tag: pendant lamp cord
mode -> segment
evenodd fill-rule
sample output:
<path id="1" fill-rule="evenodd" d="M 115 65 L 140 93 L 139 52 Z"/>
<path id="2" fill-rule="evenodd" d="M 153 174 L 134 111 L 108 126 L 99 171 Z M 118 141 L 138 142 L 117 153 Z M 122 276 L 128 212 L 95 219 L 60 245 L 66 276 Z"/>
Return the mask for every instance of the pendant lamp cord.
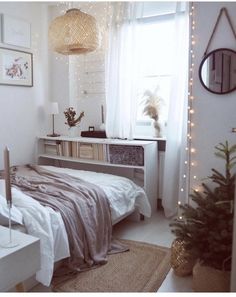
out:
<path id="1" fill-rule="evenodd" d="M 204 57 L 207 54 L 208 50 L 214 35 L 220 20 L 220 19 L 224 12 L 225 14 L 231 29 L 236 40 L 236 33 L 234 29 L 230 18 L 227 10 L 224 6 L 223 8 L 221 8 L 220 12 L 217 19 L 216 23 L 213 29 L 213 31 L 210 38 L 205 51 L 204 53 Z"/>

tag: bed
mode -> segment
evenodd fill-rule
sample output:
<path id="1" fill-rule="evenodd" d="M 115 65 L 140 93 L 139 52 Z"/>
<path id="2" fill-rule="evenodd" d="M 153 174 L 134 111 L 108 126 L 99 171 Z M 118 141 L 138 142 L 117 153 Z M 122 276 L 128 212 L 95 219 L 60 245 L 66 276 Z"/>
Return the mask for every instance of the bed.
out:
<path id="1" fill-rule="evenodd" d="M 18 212 L 18 217 L 22 216 L 22 220 L 18 219 L 14 222 L 20 224 L 25 229 L 27 233 L 40 238 L 41 248 L 41 270 L 36 273 L 36 280 L 46 286 L 50 286 L 54 268 L 54 263 L 60 260 L 71 257 L 71 238 L 68 233 L 67 227 L 63 218 L 63 213 L 58 212 L 52 207 L 44 206 L 38 201 L 34 199 L 24 191 L 24 186 L 22 189 L 13 183 L 12 192 L 13 205 L 16 212 Z M 136 210 L 141 214 L 147 217 L 151 216 L 151 208 L 146 195 L 142 188 L 137 185 L 127 178 L 101 173 L 48 166 L 37 166 L 41 172 L 48 172 L 54 176 L 70 177 L 67 181 L 81 180 L 85 181 L 89 185 L 97 187 L 104 193 L 108 202 L 112 223 L 113 225 L 129 214 Z M 104 229 L 96 229 L 100 237 L 107 238 L 103 235 Z M 3 185 L 0 189 L 0 194 L 4 195 L 4 189 Z M 100 226 L 101 222 L 97 220 L 96 225 Z M 103 205 L 101 208 L 103 213 L 104 207 Z M 95 213 L 93 220 L 97 217 Z M 98 217 L 100 221 L 100 213 Z M 2 186 L 4 182 L 2 179 Z"/>

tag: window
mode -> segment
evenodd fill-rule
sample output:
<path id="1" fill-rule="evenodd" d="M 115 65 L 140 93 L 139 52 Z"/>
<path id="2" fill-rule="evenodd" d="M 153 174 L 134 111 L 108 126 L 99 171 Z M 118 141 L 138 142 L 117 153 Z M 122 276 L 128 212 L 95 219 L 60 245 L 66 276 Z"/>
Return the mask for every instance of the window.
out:
<path id="1" fill-rule="evenodd" d="M 176 23 L 178 28 L 183 10 L 181 3 L 173 1 L 171 10 L 166 10 L 162 11 L 161 2 L 149 2 L 145 9 L 145 2 L 114 2 L 111 21 L 109 26 L 108 50 L 107 54 L 106 81 L 106 128 L 108 137 L 121 138 L 128 138 L 148 136 L 153 136 L 158 129 L 158 123 L 153 122 L 148 116 L 144 117 L 142 104 L 144 92 L 152 92 L 159 86 L 158 95 L 162 97 L 165 102 L 162 111 L 161 121 L 164 123 L 167 119 L 168 109 L 168 104 L 172 95 L 174 70 L 179 68 L 172 66 L 183 59 L 173 59 L 174 54 L 177 49 L 182 49 L 181 44 L 185 45 L 186 38 L 183 43 L 177 39 L 181 33 L 180 30 L 176 30 Z M 152 122 L 157 128 L 156 130 L 152 128 Z M 176 82 L 182 77 L 178 75 Z M 148 106 L 151 109 L 155 111 L 155 108 Z M 188 23 L 183 27 L 188 28 Z M 184 51 L 184 57 L 188 57 Z M 138 124 L 134 127 L 135 122 Z"/>
<path id="2" fill-rule="evenodd" d="M 173 39 L 174 29 L 174 14 L 169 14 L 153 17 L 148 17 L 139 19 L 138 34 L 138 40 L 137 49 L 139 52 L 140 61 L 139 70 L 140 75 L 138 91 L 136 126 L 135 134 L 138 135 L 152 136 L 153 134 L 152 122 L 151 118 L 143 113 L 144 105 L 144 93 L 148 90 L 152 92 L 156 90 L 156 94 L 162 98 L 162 106 L 160 112 L 160 117 L 159 119 L 163 128 L 163 135 L 165 131 L 164 127 L 166 123 L 168 114 L 168 109 L 172 68 L 173 51 L 174 47 Z"/>

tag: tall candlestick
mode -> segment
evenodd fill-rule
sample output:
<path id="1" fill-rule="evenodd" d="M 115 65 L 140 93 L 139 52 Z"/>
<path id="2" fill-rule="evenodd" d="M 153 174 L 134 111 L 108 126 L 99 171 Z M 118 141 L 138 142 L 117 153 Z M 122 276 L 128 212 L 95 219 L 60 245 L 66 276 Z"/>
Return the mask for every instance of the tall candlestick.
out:
<path id="1" fill-rule="evenodd" d="M 5 184 L 6 198 L 9 211 L 9 240 L 6 242 L 1 242 L 0 247 L 5 248 L 12 248 L 17 246 L 19 244 L 12 240 L 12 236 L 11 219 L 11 215 L 12 199 L 11 190 L 10 171 L 10 170 L 9 151 L 10 150 L 6 147 L 4 150 L 4 170 Z"/>
<path id="2" fill-rule="evenodd" d="M 5 183 L 5 187 L 7 203 L 11 206 L 10 207 L 12 206 L 12 197 L 11 190 L 10 173 L 10 167 L 9 154 L 9 150 L 7 146 L 4 151 L 4 164 L 5 172 L 4 170 Z"/>
<path id="3" fill-rule="evenodd" d="M 104 124 L 104 108 L 102 104 L 101 106 L 101 116 L 102 124 Z"/>

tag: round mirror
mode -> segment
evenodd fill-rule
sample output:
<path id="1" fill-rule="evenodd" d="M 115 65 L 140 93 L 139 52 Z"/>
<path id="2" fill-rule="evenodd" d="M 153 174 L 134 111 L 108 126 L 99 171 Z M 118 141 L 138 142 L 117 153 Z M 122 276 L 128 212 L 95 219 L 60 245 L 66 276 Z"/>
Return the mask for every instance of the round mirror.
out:
<path id="1" fill-rule="evenodd" d="M 221 48 L 213 51 L 206 55 L 202 61 L 199 68 L 199 77 L 202 85 L 209 91 L 216 94 L 225 94 L 236 90 L 236 52 L 233 50 L 225 48 Z"/>

